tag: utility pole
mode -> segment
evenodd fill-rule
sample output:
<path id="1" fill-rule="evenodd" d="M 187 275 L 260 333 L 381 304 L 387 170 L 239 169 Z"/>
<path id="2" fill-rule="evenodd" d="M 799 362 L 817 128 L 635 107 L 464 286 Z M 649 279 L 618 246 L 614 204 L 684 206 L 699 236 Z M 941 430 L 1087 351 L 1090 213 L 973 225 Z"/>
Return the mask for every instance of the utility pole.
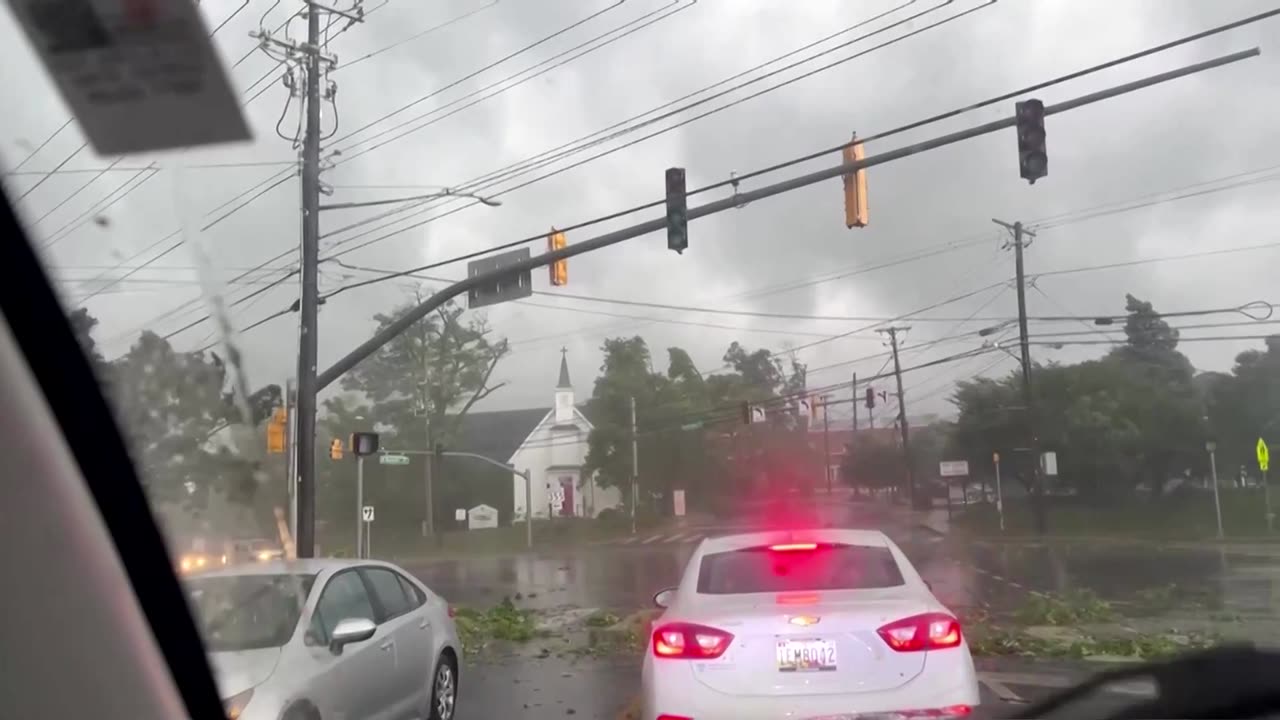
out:
<path id="1" fill-rule="evenodd" d="M 636 533 L 637 508 L 639 495 L 638 490 L 638 449 L 636 419 L 636 406 L 635 397 L 630 397 L 630 412 L 632 463 L 631 502 L 631 530 L 632 534 Z"/>
<path id="2" fill-rule="evenodd" d="M 853 372 L 851 385 L 852 395 L 852 429 L 855 434 L 858 430 L 858 420 L 857 403 L 858 396 L 857 389 L 857 374 Z"/>
<path id="3" fill-rule="evenodd" d="M 909 331 L 909 327 L 897 326 L 879 330 L 878 332 L 886 333 L 890 339 L 897 389 L 897 395 L 899 410 L 899 427 L 903 450 L 907 495 L 912 508 L 916 508 L 919 504 L 914 481 L 909 440 L 909 432 L 899 356 L 898 333 Z"/>
<path id="4" fill-rule="evenodd" d="M 315 4 L 307 0 L 307 44 L 305 52 L 305 107 L 306 117 L 302 159 L 302 204 L 303 208 L 300 268 L 301 289 L 300 312 L 300 343 L 298 361 L 298 440 L 297 444 L 298 498 L 297 556 L 301 558 L 314 557 L 316 488 L 315 455 L 317 408 L 317 334 L 319 293 L 318 289 L 320 164 L 320 18 Z"/>
<path id="5" fill-rule="evenodd" d="M 315 483 L 317 394 L 322 387 L 317 376 L 317 342 L 319 294 L 318 289 L 320 180 L 321 102 L 335 98 L 333 83 L 323 94 L 321 88 L 322 65 L 333 66 L 337 60 L 327 53 L 321 37 L 320 13 L 345 17 L 350 23 L 363 22 L 364 10 L 346 11 L 318 4 L 312 0 L 305 0 L 305 13 L 307 20 L 307 39 L 302 43 L 276 38 L 265 32 L 250 32 L 264 50 L 270 46 L 286 55 L 286 83 L 291 89 L 295 86 L 288 80 L 294 71 L 293 60 L 301 58 L 296 67 L 304 74 L 303 99 L 305 117 L 301 158 L 302 222 L 300 261 L 299 335 L 296 419 L 294 423 L 295 457 L 293 464 L 296 480 L 296 511 L 295 536 L 298 558 L 314 557 L 315 550 Z"/>
<path id="6" fill-rule="evenodd" d="M 434 536 L 434 509 L 433 474 L 435 461 L 433 436 L 431 418 L 433 395 L 429 381 L 430 375 L 429 360 L 424 360 L 424 381 L 422 386 L 423 412 L 426 446 L 433 454 L 424 465 L 424 518 L 422 526 L 423 537 L 428 539 Z"/>
<path id="7" fill-rule="evenodd" d="M 826 481 L 826 486 L 827 494 L 830 495 L 832 490 L 832 481 L 830 469 L 829 430 L 829 395 L 822 395 L 823 423 L 823 456 L 824 460 L 823 465 L 824 476 Z M 855 418 L 856 416 L 856 404 L 855 406 Z"/>
<path id="8" fill-rule="evenodd" d="M 286 480 L 289 506 L 288 525 L 290 534 L 296 549 L 297 527 L 297 502 L 296 433 L 297 426 L 296 415 L 296 397 L 292 378 L 287 378 L 284 385 L 284 402 L 286 413 L 285 437 L 286 441 Z"/>
<path id="9" fill-rule="evenodd" d="M 1025 240 L 1026 236 L 1035 237 L 1034 233 L 1026 230 L 1021 222 L 1008 223 L 993 218 L 993 222 L 1011 231 L 1013 237 L 1012 244 L 1014 249 L 1020 350 L 1020 361 L 1022 376 L 1022 386 L 1026 416 L 1024 422 L 1029 438 L 1028 448 L 1031 455 L 1030 461 L 1032 510 L 1038 534 L 1043 534 L 1048 530 L 1039 467 L 1040 459 L 1031 371 L 1032 367 L 1029 350 L 1025 288 L 1024 248 L 1030 244 Z"/>

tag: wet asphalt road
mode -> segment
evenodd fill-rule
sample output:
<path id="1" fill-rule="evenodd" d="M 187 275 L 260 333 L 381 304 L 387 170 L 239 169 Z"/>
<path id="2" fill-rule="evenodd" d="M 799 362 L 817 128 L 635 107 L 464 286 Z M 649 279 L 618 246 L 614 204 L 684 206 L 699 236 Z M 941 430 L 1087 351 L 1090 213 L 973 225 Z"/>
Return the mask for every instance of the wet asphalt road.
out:
<path id="1" fill-rule="evenodd" d="M 1280 557 L 1260 557 L 1240 550 L 1081 545 L 1049 546 L 958 543 L 914 524 L 905 514 L 875 507 L 827 507 L 814 523 L 883 529 L 902 548 L 942 601 L 958 612 L 980 607 L 997 611 L 1018 608 L 1031 592 L 1060 592 L 1086 588 L 1109 600 L 1124 601 L 1174 588 L 1182 596 L 1194 596 L 1200 608 L 1280 616 Z M 506 596 L 519 597 L 525 607 L 542 608 L 570 606 L 629 610 L 649 606 L 654 592 L 676 584 L 693 549 L 702 537 L 739 531 L 766 521 L 749 517 L 733 523 L 668 532 L 642 533 L 621 543 L 596 545 L 524 555 L 486 556 L 405 564 L 407 568 L 452 602 L 474 606 L 492 605 Z"/>
<path id="2" fill-rule="evenodd" d="M 627 718 L 638 689 L 639 667 L 638 662 L 597 661 L 573 663 L 553 659 L 541 660 L 522 658 L 467 668 L 460 690 L 457 720 L 489 720 L 493 718 L 520 717 L 541 720 L 562 719 L 568 717 L 596 720 L 621 720 Z M 1050 696 L 1056 690 L 1043 684 L 1039 678 L 1047 678 L 1059 685 L 1073 684 L 1086 676 L 1087 670 L 1077 667 L 1039 669 L 1034 684 L 989 680 L 981 684 L 982 704 L 975 714 L 975 718 L 1000 718 L 1028 709 L 1029 705 Z M 1069 708 L 1072 718 L 1103 718 L 1139 698 L 1132 693 L 1104 692 L 1088 698 Z M 1019 679 L 1017 674 L 1002 674 L 995 672 L 990 677 Z"/>
<path id="3" fill-rule="evenodd" d="M 1062 546 L 1046 547 L 957 543 L 916 525 L 905 513 L 845 505 L 816 508 L 807 519 L 812 524 L 880 528 L 903 548 L 942 601 L 961 614 L 970 608 L 1013 609 L 1024 603 L 1028 593 L 1087 588 L 1111 600 L 1123 600 L 1145 591 L 1173 586 L 1195 592 L 1202 606 L 1276 615 L 1280 559 L 1214 549 L 1163 550 L 1137 547 Z M 453 603 L 485 607 L 509 595 L 529 608 L 598 607 L 626 611 L 650 606 L 653 592 L 675 584 L 699 538 L 770 523 L 770 512 L 742 516 L 735 523 L 640 535 L 623 542 L 512 556 L 486 556 L 405 565 Z M 631 662 L 521 658 L 467 668 L 458 720 L 503 717 L 515 713 L 534 718 L 553 717 L 620 718 L 637 693 L 639 666 Z M 984 676 L 982 717 L 1002 717 L 1087 676 L 1097 665 L 1055 669 L 1029 668 L 1030 661 L 1005 659 L 997 674 Z M 1100 694 L 1073 708 L 1072 717 L 1103 717 L 1133 699 L 1130 694 Z"/>

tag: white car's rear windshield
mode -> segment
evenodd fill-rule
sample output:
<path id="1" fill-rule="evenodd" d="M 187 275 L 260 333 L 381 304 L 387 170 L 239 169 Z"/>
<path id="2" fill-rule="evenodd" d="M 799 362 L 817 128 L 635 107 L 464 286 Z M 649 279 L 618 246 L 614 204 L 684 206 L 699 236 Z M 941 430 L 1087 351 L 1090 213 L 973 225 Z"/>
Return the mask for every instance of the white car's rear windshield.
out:
<path id="1" fill-rule="evenodd" d="M 824 544 L 811 547 L 777 549 L 768 546 L 708 554 L 701 559 L 696 592 L 703 594 L 728 594 L 887 588 L 904 585 L 904 579 L 891 551 L 885 547 L 833 544 Z"/>

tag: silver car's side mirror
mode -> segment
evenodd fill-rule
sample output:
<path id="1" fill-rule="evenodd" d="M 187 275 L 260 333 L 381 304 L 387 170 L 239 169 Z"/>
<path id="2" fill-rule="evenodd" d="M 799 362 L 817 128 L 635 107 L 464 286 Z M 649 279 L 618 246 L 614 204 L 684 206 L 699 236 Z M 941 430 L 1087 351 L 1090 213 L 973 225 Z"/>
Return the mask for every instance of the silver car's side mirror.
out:
<path id="1" fill-rule="evenodd" d="M 371 620 L 363 618 L 348 618 L 338 622 L 331 635 L 329 647 L 334 654 L 341 654 L 342 650 L 345 645 L 366 640 L 372 637 L 376 631 L 376 626 Z"/>
<path id="2" fill-rule="evenodd" d="M 675 596 L 676 588 L 667 588 L 656 593 L 653 598 L 653 601 L 656 606 L 660 608 L 667 608 Z"/>

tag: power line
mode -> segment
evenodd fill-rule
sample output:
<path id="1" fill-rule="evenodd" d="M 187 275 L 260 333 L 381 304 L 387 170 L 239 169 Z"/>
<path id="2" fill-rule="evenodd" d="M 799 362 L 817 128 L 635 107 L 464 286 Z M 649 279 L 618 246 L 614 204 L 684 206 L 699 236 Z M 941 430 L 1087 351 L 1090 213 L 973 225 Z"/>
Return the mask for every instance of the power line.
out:
<path id="1" fill-rule="evenodd" d="M 72 124 L 74 117 L 70 117 L 35 148 L 21 161 L 11 170 L 4 173 L 5 176 L 18 174 L 18 171 L 37 155 L 55 138 L 64 130 Z"/>
<path id="2" fill-rule="evenodd" d="M 425 101 L 478 76 L 489 70 L 577 28 L 621 6 L 625 0 L 618 0 L 608 6 L 557 30 L 507 55 L 440 88 L 418 98 L 365 124 L 334 142 L 341 143 L 373 126 Z"/>
<path id="3" fill-rule="evenodd" d="M 1081 77 L 1175 47 L 1263 20 L 1280 13 L 1280 9 L 1275 9 L 1210 29 L 1097 65 L 1090 67 L 970 105 L 950 111 L 884 132 L 861 138 L 858 142 L 867 142 L 884 138 L 946 119 L 1021 95 Z M 692 191 L 690 195 L 711 190 L 763 174 L 771 172 L 841 151 L 852 143 L 842 143 L 841 145 L 759 170 L 734 179 L 717 183 Z M 608 154 L 625 148 L 703 117 L 710 112 L 690 119 L 685 122 L 590 158 L 585 161 L 573 164 L 504 191 L 500 195 L 543 180 Z M 473 205 L 467 204 L 452 210 L 406 227 L 391 232 L 343 252 L 343 254 L 360 248 L 449 215 Z M 635 212 L 659 206 L 661 201 L 638 206 L 629 212 Z M 475 181 L 469 181 L 462 186 L 472 190 Z M 480 187 L 488 187 L 494 183 L 480 183 Z M 736 102 L 741 102 L 758 95 L 758 93 Z M 941 22 L 947 22 L 960 16 L 955 16 Z M 410 208 L 406 208 L 395 212 L 403 212 Z M 847 58 L 839 62 L 844 62 L 853 58 Z M 977 9 L 973 8 L 962 15 Z M 413 213 L 418 214 L 426 209 Z M 346 242 L 355 238 L 348 238 Z"/>
<path id="4" fill-rule="evenodd" d="M 524 188 L 638 144 L 763 95 L 795 82 L 940 26 L 983 8 L 989 7 L 996 0 L 989 0 L 984 4 L 920 28 L 894 39 L 743 97 L 630 141 L 491 194 L 488 197 L 496 198 Z M 333 256 L 347 254 L 473 206 L 466 204 L 459 207 L 403 227 L 341 251 Z M 469 190 L 484 189 L 501 182 L 537 169 L 533 167 L 505 177 L 476 184 L 463 184 Z M 343 240 L 339 246 L 410 218 L 406 217 Z M 662 205 L 662 200 L 638 206 L 614 215 L 618 217 Z M 690 195 L 719 186 L 729 185 L 732 181 L 720 183 L 690 192 Z M 435 208 L 427 207 L 411 213 L 415 215 Z M 918 15 L 890 26 L 890 28 L 919 16 Z M 673 113 L 667 113 L 662 117 L 668 117 Z M 955 0 L 946 0 L 946 5 Z M 720 97 L 724 92 L 713 97 Z"/>
<path id="5" fill-rule="evenodd" d="M 366 54 L 340 66 L 336 70 L 345 69 L 407 43 L 425 36 L 437 30 L 443 29 L 493 7 L 498 4 L 498 0 L 492 0 L 486 4 L 403 39 Z"/>
<path id="6" fill-rule="evenodd" d="M 1134 260 L 1065 269 L 1045 271 L 1034 273 L 1034 277 L 1038 278 L 1064 275 L 1101 270 L 1135 266 L 1163 262 L 1167 262 L 1263 250 L 1274 249 L 1280 246 L 1280 242 L 1271 242 L 1264 244 L 1229 248 Z"/>
<path id="7" fill-rule="evenodd" d="M 540 62 L 487 85 L 420 115 L 392 126 L 342 149 L 342 159 L 335 164 L 341 165 L 412 133 L 416 132 L 487 100 L 520 86 L 556 69 L 625 38 L 694 6 L 694 0 L 673 9 L 681 0 L 675 0 L 672 4 L 652 11 L 606 31 Z M 383 142 L 376 143 L 353 154 L 348 152 L 353 148 L 376 139 L 403 127 L 433 115 L 521 76 L 527 75 L 492 93 L 488 94 Z M 583 48 L 587 49 L 563 60 Z M 599 41 L 616 33 L 614 37 Z"/>
<path id="8" fill-rule="evenodd" d="M 939 120 L 955 116 L 996 102 L 1072 79 L 1185 43 L 1270 17 L 1280 11 L 1274 10 L 1218 27 L 1096 66 L 1034 85 L 974 104 L 872 136 L 878 138 L 883 138 Z M 475 253 L 471 253 L 442 262 L 429 264 L 406 271 L 402 274 L 421 271 L 468 259 L 541 239 L 545 235 L 539 234 L 531 237 Z M 565 228 L 569 231 L 615 219 L 637 211 L 653 207 L 661 203 L 651 203 Z M 727 184 L 722 182 L 693 191 L 704 192 Z M 812 159 L 833 151 L 824 151 L 807 156 Z M 373 282 L 391 279 L 398 276 L 393 275 Z M 335 291 L 332 295 L 351 287 L 343 287 Z M 840 145 L 836 150 L 842 149 L 848 143 Z M 756 173 L 771 171 L 772 167 Z M 372 284 L 368 280 L 362 284 Z"/>
<path id="9" fill-rule="evenodd" d="M 1075 79 L 1177 46 L 1265 19 L 1280 13 L 1277 9 L 1214 28 L 1045 81 L 868 136 L 861 138 L 860 142 L 883 139 L 939 121 L 952 118 L 1018 96 Z M 711 184 L 687 193 L 692 195 L 722 188 L 737 182 L 839 152 L 851 144 L 846 142 L 840 145 L 755 171 L 739 177 Z M 343 251 L 339 255 L 355 251 L 460 211 L 474 204 L 470 203 L 389 232 Z M 494 197 L 522 188 L 639 142 L 680 126 L 675 126 L 613 149 L 497 193 Z M 637 212 L 662 206 L 664 201 L 659 200 L 639 205 L 617 213 L 566 228 L 568 231 L 611 220 Z M 345 244 L 409 218 L 405 217 L 344 240 Z M 499 177 L 489 183 L 470 181 L 459 186 L 469 189 L 483 189 L 504 178 Z M 543 236 L 536 236 L 529 239 L 496 247 L 493 251 L 504 249 L 538 239 Z M 682 125 L 706 116 L 704 114 L 685 120 Z M 936 24 L 916 30 L 913 34 L 936 26 Z M 418 214 L 434 208 L 428 207 L 413 213 Z M 946 22 L 960 16 L 953 16 L 941 22 Z M 736 102 L 757 96 L 753 95 Z"/>

